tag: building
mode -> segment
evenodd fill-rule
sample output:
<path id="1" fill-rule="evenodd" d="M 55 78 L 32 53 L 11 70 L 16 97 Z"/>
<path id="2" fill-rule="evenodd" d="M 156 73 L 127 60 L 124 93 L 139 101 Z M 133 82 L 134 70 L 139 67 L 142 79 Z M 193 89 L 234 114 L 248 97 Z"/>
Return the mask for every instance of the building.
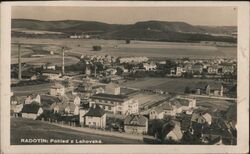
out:
<path id="1" fill-rule="evenodd" d="M 119 95 L 120 93 L 120 86 L 114 83 L 109 83 L 109 84 L 105 86 L 105 92 L 106 94 Z"/>
<path id="2" fill-rule="evenodd" d="M 166 116 L 175 116 L 176 114 L 176 107 L 169 102 L 163 102 L 163 103 L 157 106 L 152 108 L 150 111 L 149 115 L 149 119 L 162 119 Z"/>
<path id="3" fill-rule="evenodd" d="M 56 83 L 50 87 L 50 95 L 55 96 L 61 96 L 65 94 L 65 87 L 62 85 L 58 83 Z"/>
<path id="4" fill-rule="evenodd" d="M 102 109 L 97 105 L 92 105 L 94 106 L 90 107 L 86 114 L 84 116 L 85 125 L 89 126 L 90 127 L 101 128 L 105 128 L 106 126 L 106 114 L 103 109 Z"/>
<path id="5" fill-rule="evenodd" d="M 42 70 L 42 75 L 47 77 L 47 78 L 51 80 L 55 80 L 59 79 L 62 75 L 61 71 L 59 70 L 45 69 L 47 70 Z"/>
<path id="6" fill-rule="evenodd" d="M 41 98 L 39 94 L 35 95 L 31 94 L 27 96 L 24 102 L 26 104 L 31 104 L 33 102 L 38 102 L 36 103 L 41 104 Z"/>
<path id="7" fill-rule="evenodd" d="M 119 62 L 122 63 L 138 63 L 147 62 L 148 60 L 148 58 L 146 57 L 122 57 L 124 58 L 119 58 Z"/>
<path id="8" fill-rule="evenodd" d="M 195 85 L 196 89 L 196 94 L 201 95 L 203 94 L 208 95 L 219 96 L 223 96 L 224 90 L 224 88 L 222 84 L 223 83 L 215 82 L 208 83 L 204 82 L 200 82 Z"/>
<path id="9" fill-rule="evenodd" d="M 96 94 L 90 97 L 91 98 L 90 105 L 91 106 L 95 104 L 99 105 L 102 108 L 106 111 L 115 114 L 124 114 L 122 115 L 128 114 L 129 110 L 129 104 L 131 107 L 135 107 L 131 104 L 136 103 L 133 98 L 131 98 L 126 95 L 121 95 L 123 94 L 117 95 L 115 95 L 103 93 L 98 93 L 100 94 Z M 134 108 L 133 110 L 135 110 Z"/>
<path id="10" fill-rule="evenodd" d="M 207 69 L 208 74 L 218 74 L 219 68 L 219 66 L 217 65 L 211 65 L 213 66 L 208 66 Z"/>
<path id="11" fill-rule="evenodd" d="M 32 119 L 34 120 L 38 118 L 37 117 L 43 113 L 43 110 L 37 102 L 32 102 L 31 104 L 27 104 L 23 105 L 22 112 L 21 110 L 22 116 L 23 118 Z"/>
<path id="12" fill-rule="evenodd" d="M 176 121 L 173 121 L 174 125 L 173 127 L 175 127 L 170 131 L 168 132 L 165 137 L 165 140 L 169 141 L 173 141 L 177 142 L 181 141 L 181 140 L 183 136 L 181 129 L 181 125 L 180 122 Z"/>
<path id="13" fill-rule="evenodd" d="M 56 70 L 56 66 L 51 63 L 46 63 L 48 64 L 43 65 L 43 70 Z M 53 51 L 52 50 L 52 52 L 53 52 Z"/>
<path id="14" fill-rule="evenodd" d="M 211 125 L 212 123 L 212 117 L 209 113 L 205 112 L 200 112 L 196 113 L 193 113 L 191 118 L 191 122 L 195 122 L 201 124 L 206 124 Z"/>
<path id="15" fill-rule="evenodd" d="M 124 128 L 125 132 L 130 133 L 142 134 L 146 134 L 148 130 L 148 119 L 145 117 L 139 114 L 133 114 L 126 116 L 124 120 Z"/>
<path id="16" fill-rule="evenodd" d="M 147 71 L 155 70 L 157 66 L 155 63 L 151 62 L 149 63 L 143 63 L 143 68 Z"/>

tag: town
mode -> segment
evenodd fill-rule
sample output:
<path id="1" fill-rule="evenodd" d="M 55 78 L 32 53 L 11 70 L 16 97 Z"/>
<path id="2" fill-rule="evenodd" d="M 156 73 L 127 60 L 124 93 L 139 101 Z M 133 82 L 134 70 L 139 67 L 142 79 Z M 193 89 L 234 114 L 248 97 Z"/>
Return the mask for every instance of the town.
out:
<path id="1" fill-rule="evenodd" d="M 116 134 L 128 138 L 131 136 L 141 138 L 143 143 L 156 144 L 200 144 L 235 145 L 237 140 L 236 118 L 237 78 L 237 62 L 236 58 L 221 57 L 207 58 L 177 57 L 179 58 L 136 56 L 127 56 L 99 55 L 94 46 L 92 51 L 97 53 L 92 55 L 84 54 L 78 55 L 79 61 L 75 64 L 65 65 L 67 50 L 66 46 L 61 46 L 60 53 L 61 65 L 57 65 L 50 62 L 35 66 L 31 64 L 22 62 L 22 44 L 15 44 L 18 48 L 18 63 L 11 65 L 12 90 L 11 103 L 11 117 L 36 120 L 72 128 L 86 129 L 91 133 L 105 134 L 111 136 Z M 156 80 L 164 81 L 170 80 L 171 86 L 161 82 L 156 86 Z M 51 50 L 47 56 L 54 56 L 54 52 Z"/>

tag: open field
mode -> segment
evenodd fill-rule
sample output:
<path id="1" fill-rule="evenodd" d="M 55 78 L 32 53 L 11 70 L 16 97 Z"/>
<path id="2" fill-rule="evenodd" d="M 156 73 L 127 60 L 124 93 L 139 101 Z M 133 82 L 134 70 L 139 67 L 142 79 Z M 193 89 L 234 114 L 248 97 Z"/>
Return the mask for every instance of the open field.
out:
<path id="1" fill-rule="evenodd" d="M 12 87 L 11 90 L 16 96 L 26 96 L 32 93 L 48 93 L 49 91 L 49 89 L 51 85 L 50 83 L 47 83 L 43 84 L 35 85 L 31 85 L 16 87 Z"/>
<path id="2" fill-rule="evenodd" d="M 28 44 L 37 44 L 47 46 L 47 51 L 51 47 L 55 48 L 55 46 L 65 46 L 69 48 L 67 51 L 69 53 L 94 55 L 98 54 L 99 55 L 106 55 L 106 54 L 114 56 L 120 56 L 124 57 L 133 56 L 162 57 L 170 57 L 174 58 L 183 57 L 199 58 L 232 57 L 236 58 L 237 54 L 237 47 L 225 47 L 205 46 L 198 43 L 185 43 L 163 42 L 141 41 L 133 41 L 129 44 L 125 44 L 125 40 L 107 40 L 85 39 L 43 39 L 17 38 L 13 38 L 12 41 L 13 43 L 19 41 L 17 42 Z M 102 51 L 92 51 L 92 45 L 102 45 Z"/>
<path id="3" fill-rule="evenodd" d="M 64 128 L 47 123 L 40 121 L 18 118 L 11 118 L 11 143 L 12 145 L 21 144 L 26 144 L 24 143 L 20 143 L 21 139 L 44 139 L 51 140 L 49 139 L 76 140 L 101 140 L 103 144 L 139 144 L 143 142 L 141 141 L 134 140 L 130 139 L 127 139 L 115 137 L 101 135 L 97 135 L 78 131 L 66 128 Z"/>
<path id="4" fill-rule="evenodd" d="M 207 83 L 211 82 L 215 82 L 214 80 L 204 79 L 193 79 L 175 78 L 142 78 L 144 79 L 139 79 L 131 81 L 128 81 L 122 84 L 122 86 L 130 87 L 134 88 L 143 89 L 157 90 L 156 89 L 165 91 L 170 92 L 180 93 L 184 93 L 186 85 L 187 86 L 191 87 L 193 86 L 197 83 L 202 82 L 207 82 Z"/>
<path id="5" fill-rule="evenodd" d="M 225 112 L 232 103 L 236 103 L 237 102 L 222 100 L 218 99 L 202 98 L 196 98 L 197 102 L 197 106 L 200 106 L 212 109 L 224 110 Z"/>

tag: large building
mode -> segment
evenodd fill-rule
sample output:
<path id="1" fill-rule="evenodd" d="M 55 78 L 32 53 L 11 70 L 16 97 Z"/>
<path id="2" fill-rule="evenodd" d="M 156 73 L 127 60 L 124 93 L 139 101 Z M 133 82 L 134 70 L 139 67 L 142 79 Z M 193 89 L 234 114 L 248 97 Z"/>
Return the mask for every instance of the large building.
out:
<path id="1" fill-rule="evenodd" d="M 134 113 L 138 113 L 139 109 L 138 101 L 132 97 L 128 96 L 130 95 L 122 94 L 120 92 L 120 88 L 118 85 L 111 83 L 106 86 L 105 89 L 104 93 L 99 93 L 94 95 L 89 98 L 91 98 L 90 105 L 91 107 L 93 104 L 97 104 L 98 105 L 106 111 L 115 114 L 122 114 L 124 115 Z"/>

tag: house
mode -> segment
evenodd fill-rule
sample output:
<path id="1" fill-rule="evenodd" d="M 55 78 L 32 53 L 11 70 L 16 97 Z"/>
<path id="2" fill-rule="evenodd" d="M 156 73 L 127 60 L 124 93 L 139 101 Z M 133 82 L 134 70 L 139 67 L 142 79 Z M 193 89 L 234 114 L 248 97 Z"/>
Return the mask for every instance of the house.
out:
<path id="1" fill-rule="evenodd" d="M 208 74 L 218 74 L 219 66 L 217 65 L 210 65 L 212 66 L 208 66 L 207 69 Z"/>
<path id="2" fill-rule="evenodd" d="M 191 98 L 187 98 L 178 97 L 174 98 L 170 100 L 172 104 L 176 106 L 176 113 L 180 113 L 184 111 L 187 113 L 185 114 L 192 114 L 192 110 L 196 108 L 196 99 Z"/>
<path id="3" fill-rule="evenodd" d="M 125 132 L 130 133 L 143 134 L 147 133 L 148 129 L 148 119 L 145 117 L 139 114 L 133 114 L 126 116 L 124 120 L 124 128 Z"/>
<path id="4" fill-rule="evenodd" d="M 235 72 L 235 68 L 234 68 L 233 64 L 223 64 L 222 67 L 222 72 L 223 74 L 234 73 Z"/>
<path id="5" fill-rule="evenodd" d="M 183 72 L 183 67 L 180 65 L 176 67 L 175 74 L 177 76 L 181 76 L 184 71 Z"/>
<path id="6" fill-rule="evenodd" d="M 196 63 L 192 66 L 191 71 L 191 72 L 195 74 L 197 73 L 201 74 L 199 73 L 202 73 L 203 69 L 203 65 L 200 63 Z"/>
<path id="7" fill-rule="evenodd" d="M 43 110 L 37 102 L 32 102 L 31 104 L 27 104 L 23 105 L 23 107 L 21 113 L 23 118 L 32 119 L 34 120 L 38 118 L 37 117 L 43 113 Z"/>
<path id="8" fill-rule="evenodd" d="M 36 102 L 39 104 L 41 104 L 41 98 L 39 94 L 35 95 L 33 94 L 31 94 L 27 96 L 24 102 L 26 104 L 30 104 L 35 101 Z"/>
<path id="9" fill-rule="evenodd" d="M 15 117 L 19 117 L 23 108 L 23 104 L 11 104 L 11 115 Z"/>
<path id="10" fill-rule="evenodd" d="M 176 121 L 172 121 L 174 124 L 173 128 L 174 126 L 174 128 L 166 134 L 165 139 L 165 140 L 169 141 L 173 141 L 177 142 L 181 141 L 183 135 L 181 130 L 181 126 L 180 122 Z"/>
<path id="11" fill-rule="evenodd" d="M 58 83 L 53 84 L 50 88 L 50 95 L 55 96 L 61 96 L 65 94 L 65 87 L 62 85 Z"/>
<path id="12" fill-rule="evenodd" d="M 221 84 L 211 83 L 207 85 L 206 88 L 206 94 L 209 95 L 219 96 L 223 96 L 223 85 Z"/>
<path id="13" fill-rule="evenodd" d="M 169 102 L 163 102 L 163 103 L 157 106 L 152 108 L 150 111 L 149 115 L 149 119 L 162 119 L 166 116 L 175 116 L 176 114 L 176 107 Z"/>
<path id="14" fill-rule="evenodd" d="M 48 64 L 43 65 L 43 70 L 56 70 L 56 66 L 51 63 L 46 63 Z M 53 52 L 53 51 L 52 50 L 52 52 Z"/>
<path id="15" fill-rule="evenodd" d="M 223 96 L 224 90 L 222 83 L 216 82 L 207 83 L 205 82 L 200 82 L 195 85 L 196 90 L 196 94 L 200 95 L 203 94 L 217 96 Z"/>
<path id="16" fill-rule="evenodd" d="M 204 124 L 211 125 L 212 123 L 212 116 L 208 113 L 204 111 L 203 113 L 203 111 L 199 111 L 197 114 L 196 112 L 192 114 L 191 121 L 191 122 L 195 122 L 200 124 Z"/>
<path id="17" fill-rule="evenodd" d="M 106 114 L 103 109 L 102 109 L 97 105 L 92 105 L 94 106 L 90 107 L 86 114 L 84 116 L 85 125 L 89 126 L 90 127 L 101 128 L 105 128 L 106 126 Z"/>
<path id="18" fill-rule="evenodd" d="M 147 71 L 155 70 L 157 66 L 154 62 L 149 62 L 151 63 L 143 63 L 143 68 Z"/>
<path id="19" fill-rule="evenodd" d="M 148 58 L 146 57 L 122 57 L 124 58 L 119 58 L 119 61 L 122 65 L 122 63 L 138 63 L 147 62 L 148 60 Z"/>

